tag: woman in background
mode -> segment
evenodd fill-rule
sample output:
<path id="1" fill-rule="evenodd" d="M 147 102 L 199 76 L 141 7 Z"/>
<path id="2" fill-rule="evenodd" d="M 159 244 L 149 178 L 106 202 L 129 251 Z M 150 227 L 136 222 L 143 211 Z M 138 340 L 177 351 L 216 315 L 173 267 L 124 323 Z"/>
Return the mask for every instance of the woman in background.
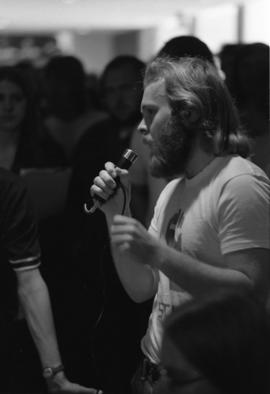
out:
<path id="1" fill-rule="evenodd" d="M 42 162 L 41 149 L 38 143 L 38 128 L 36 98 L 31 89 L 30 85 L 21 72 L 14 66 L 2 66 L 0 69 L 0 167 L 19 173 L 21 168 L 41 166 Z"/>

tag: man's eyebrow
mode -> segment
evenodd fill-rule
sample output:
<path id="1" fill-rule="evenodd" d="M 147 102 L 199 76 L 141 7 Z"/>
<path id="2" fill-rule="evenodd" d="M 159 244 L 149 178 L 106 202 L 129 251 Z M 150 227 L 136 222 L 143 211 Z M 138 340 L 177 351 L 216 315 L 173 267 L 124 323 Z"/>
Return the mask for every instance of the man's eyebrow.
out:
<path id="1" fill-rule="evenodd" d="M 144 110 L 148 107 L 147 106 L 146 104 L 142 104 L 140 107 L 140 112 L 142 113 L 146 111 Z"/>
<path id="2" fill-rule="evenodd" d="M 155 109 L 156 107 L 156 105 L 151 103 L 144 103 L 146 104 L 142 104 L 141 107 L 141 112 L 148 109 Z"/>

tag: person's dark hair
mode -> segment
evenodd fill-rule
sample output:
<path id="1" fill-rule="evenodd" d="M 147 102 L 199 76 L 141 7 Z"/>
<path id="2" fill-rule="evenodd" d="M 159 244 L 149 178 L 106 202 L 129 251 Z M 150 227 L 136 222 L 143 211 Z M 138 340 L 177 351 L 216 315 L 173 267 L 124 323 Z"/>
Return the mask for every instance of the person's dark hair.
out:
<path id="1" fill-rule="evenodd" d="M 228 294 L 223 293 L 214 297 L 191 301 L 175 310 L 164 323 L 165 334 L 186 359 L 203 374 L 218 389 L 225 394 L 269 394 L 270 348 L 270 331 L 269 318 L 265 306 L 250 295 L 242 295 L 234 293 Z"/>
<path id="2" fill-rule="evenodd" d="M 26 109 L 25 116 L 22 123 L 21 128 L 21 134 L 30 138 L 33 132 L 37 132 L 36 128 L 38 123 L 38 109 L 37 104 L 35 98 L 35 94 L 29 81 L 22 71 L 15 66 L 0 66 L 0 82 L 7 81 L 11 82 L 17 86 L 22 92 L 26 101 Z"/>
<path id="3" fill-rule="evenodd" d="M 145 75 L 144 84 L 147 85 L 158 80 L 164 79 L 166 90 L 171 108 L 174 121 L 179 123 L 188 122 L 190 129 L 197 131 L 201 133 L 201 139 L 204 149 L 218 156 L 226 154 L 238 154 L 244 157 L 248 156 L 250 152 L 250 147 L 249 140 L 246 135 L 242 133 L 237 112 L 229 92 L 218 73 L 217 69 L 209 62 L 198 58 L 183 57 L 177 60 L 166 57 L 161 57 L 156 59 L 148 65 Z M 191 119 L 190 114 L 195 114 L 195 118 Z"/>
<path id="4" fill-rule="evenodd" d="M 178 36 L 174 37 L 165 43 L 158 53 L 156 57 L 168 56 L 171 58 L 177 59 L 181 57 L 197 57 L 208 61 L 213 64 L 215 64 L 213 55 L 211 51 L 206 44 L 197 37 L 188 35 Z"/>
<path id="5" fill-rule="evenodd" d="M 261 43 L 254 43 L 242 45 L 237 53 L 235 72 L 235 94 L 236 102 L 239 108 L 240 112 L 249 110 L 251 103 L 255 110 L 261 111 L 265 119 L 269 119 L 269 45 Z"/>
<path id="6" fill-rule="evenodd" d="M 233 98 L 236 99 L 236 95 L 235 91 L 236 87 L 236 64 L 240 48 L 246 44 L 242 44 L 236 43 L 238 44 L 227 44 L 223 45 L 219 53 L 220 66 L 222 71 L 224 72 L 225 78 L 225 82 Z M 237 101 L 236 104 L 238 104 Z"/>
<path id="7" fill-rule="evenodd" d="M 134 73 L 135 73 L 136 81 L 138 84 L 138 89 L 142 90 L 143 86 L 143 79 L 145 68 L 145 63 L 136 57 L 131 55 L 119 55 L 113 59 L 107 64 L 100 77 L 100 90 L 104 89 L 104 84 L 105 86 L 107 76 L 109 72 L 116 69 L 120 69 L 125 67 L 129 67 L 133 69 Z"/>
<path id="8" fill-rule="evenodd" d="M 87 106 L 86 81 L 86 75 L 81 61 L 76 57 L 69 55 L 60 55 L 51 58 L 45 66 L 43 71 L 44 81 L 44 87 L 47 92 L 48 103 L 50 112 L 64 119 L 73 119 L 85 111 Z"/>

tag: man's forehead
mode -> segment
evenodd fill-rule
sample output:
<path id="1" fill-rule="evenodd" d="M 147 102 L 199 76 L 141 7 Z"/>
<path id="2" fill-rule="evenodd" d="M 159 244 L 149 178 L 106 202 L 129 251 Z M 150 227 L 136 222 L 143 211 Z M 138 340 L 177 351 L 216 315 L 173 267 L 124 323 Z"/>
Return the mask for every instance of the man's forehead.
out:
<path id="1" fill-rule="evenodd" d="M 165 83 L 164 79 L 160 79 L 150 83 L 145 87 L 142 102 L 142 106 L 147 104 L 149 102 L 158 102 L 162 101 L 167 100 L 167 96 L 166 92 Z"/>

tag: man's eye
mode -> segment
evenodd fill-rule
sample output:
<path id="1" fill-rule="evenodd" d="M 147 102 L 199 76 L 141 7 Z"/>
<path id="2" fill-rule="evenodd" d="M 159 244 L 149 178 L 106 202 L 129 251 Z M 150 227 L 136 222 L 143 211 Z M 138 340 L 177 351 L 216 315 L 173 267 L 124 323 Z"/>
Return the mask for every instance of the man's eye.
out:
<path id="1" fill-rule="evenodd" d="M 148 108 L 150 109 L 147 109 L 146 113 L 149 117 L 153 117 L 155 115 L 156 111 L 156 110 L 152 108 Z"/>
<path id="2" fill-rule="evenodd" d="M 147 135 L 148 134 L 148 130 L 146 126 L 141 128 L 139 129 L 141 130 L 139 130 L 142 136 L 143 135 Z"/>
<path id="3" fill-rule="evenodd" d="M 155 115 L 154 109 L 153 111 L 148 111 L 144 114 L 144 118 L 146 125 L 148 125 L 149 126 L 152 122 Z"/>

